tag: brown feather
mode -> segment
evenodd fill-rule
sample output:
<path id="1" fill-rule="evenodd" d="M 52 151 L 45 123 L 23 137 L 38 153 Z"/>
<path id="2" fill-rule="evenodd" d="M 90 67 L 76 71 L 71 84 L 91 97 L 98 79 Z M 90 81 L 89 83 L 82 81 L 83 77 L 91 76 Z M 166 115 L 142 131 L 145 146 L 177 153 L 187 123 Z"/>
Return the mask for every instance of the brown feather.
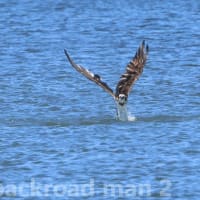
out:
<path id="1" fill-rule="evenodd" d="M 115 98 L 115 96 L 112 89 L 104 82 L 102 81 L 100 76 L 98 74 L 94 74 L 88 70 L 79 65 L 78 65 L 73 61 L 69 55 L 66 50 L 64 50 L 65 54 L 69 61 L 72 66 L 79 72 L 85 76 L 85 77 L 94 82 L 101 87 L 112 96 Z"/>
<path id="2" fill-rule="evenodd" d="M 132 60 L 129 63 L 126 68 L 126 69 L 125 73 L 121 76 L 116 88 L 116 92 L 115 95 L 117 99 L 119 95 L 119 94 L 123 94 L 127 96 L 128 98 L 128 95 L 132 87 L 132 86 L 142 73 L 147 58 L 148 50 L 148 45 L 145 45 L 145 41 L 143 41 Z"/>

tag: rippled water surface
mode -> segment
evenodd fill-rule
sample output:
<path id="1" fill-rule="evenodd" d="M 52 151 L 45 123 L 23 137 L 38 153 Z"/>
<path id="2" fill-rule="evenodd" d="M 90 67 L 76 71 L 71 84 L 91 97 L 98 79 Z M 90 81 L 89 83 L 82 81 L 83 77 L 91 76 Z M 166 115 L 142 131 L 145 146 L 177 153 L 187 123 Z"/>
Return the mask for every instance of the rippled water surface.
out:
<path id="1" fill-rule="evenodd" d="M 0 74 L 1 78 L 0 85 L 0 193 L 1 199 L 109 199 L 162 199 L 199 200 L 200 196 L 200 96 L 200 3 L 194 0 L 156 1 L 99 1 L 54 0 L 44 1 L 16 1 L 0 1 Z M 116 84 L 126 65 L 135 53 L 137 47 L 144 38 L 150 46 L 150 54 L 142 76 L 135 86 L 129 97 L 128 107 L 131 116 L 136 117 L 136 121 L 122 122 L 115 120 L 115 105 L 111 97 L 96 85 L 90 82 L 75 71 L 69 64 L 64 56 L 63 49 L 67 49 L 76 62 L 101 75 L 106 82 L 114 89 Z M 109 183 L 115 186 L 114 192 L 105 190 Z M 49 190 L 45 189 L 46 184 L 52 184 Z M 84 191 L 84 184 L 89 184 L 87 190 Z"/>

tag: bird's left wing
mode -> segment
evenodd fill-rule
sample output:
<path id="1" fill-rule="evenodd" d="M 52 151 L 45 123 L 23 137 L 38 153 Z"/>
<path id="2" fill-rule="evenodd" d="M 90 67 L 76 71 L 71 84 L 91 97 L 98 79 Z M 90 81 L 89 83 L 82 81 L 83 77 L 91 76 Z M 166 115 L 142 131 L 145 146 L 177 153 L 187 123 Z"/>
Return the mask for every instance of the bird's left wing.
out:
<path id="1" fill-rule="evenodd" d="M 94 82 L 101 87 L 107 92 L 114 98 L 115 98 L 115 94 L 114 94 L 112 89 L 104 82 L 102 81 L 100 76 L 96 74 L 94 74 L 88 70 L 77 64 L 73 61 L 65 49 L 64 52 L 68 60 L 73 67 L 79 72 L 85 76 L 85 77 Z"/>
<path id="2" fill-rule="evenodd" d="M 132 86 L 142 73 L 147 57 L 148 52 L 149 50 L 148 45 L 145 44 L 145 41 L 143 41 L 141 45 L 139 47 L 135 55 L 128 65 L 127 65 L 125 73 L 121 76 L 116 88 L 116 96 L 117 98 L 119 94 L 125 94 L 128 98 L 128 95 L 130 91 Z"/>

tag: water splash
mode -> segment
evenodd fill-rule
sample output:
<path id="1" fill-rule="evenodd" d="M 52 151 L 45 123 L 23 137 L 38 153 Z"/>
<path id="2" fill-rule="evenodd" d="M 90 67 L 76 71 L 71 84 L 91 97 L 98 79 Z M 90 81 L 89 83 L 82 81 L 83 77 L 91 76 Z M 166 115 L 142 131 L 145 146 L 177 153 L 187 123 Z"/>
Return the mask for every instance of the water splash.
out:
<path id="1" fill-rule="evenodd" d="M 137 120 L 137 118 L 129 112 L 128 113 L 128 121 L 131 121 L 132 122 Z"/>
<path id="2" fill-rule="evenodd" d="M 133 122 L 131 121 L 136 121 L 136 117 L 129 112 L 127 110 L 127 106 L 126 104 L 122 105 L 120 105 L 116 100 L 117 110 L 117 119 L 121 121 L 129 121 Z"/>

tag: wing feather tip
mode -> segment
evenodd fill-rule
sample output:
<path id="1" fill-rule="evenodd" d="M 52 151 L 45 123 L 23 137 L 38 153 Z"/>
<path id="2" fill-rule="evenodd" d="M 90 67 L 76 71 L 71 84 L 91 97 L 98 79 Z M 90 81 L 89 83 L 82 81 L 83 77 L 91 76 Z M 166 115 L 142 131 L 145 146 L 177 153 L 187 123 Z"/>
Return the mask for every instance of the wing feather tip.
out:
<path id="1" fill-rule="evenodd" d="M 142 46 L 145 46 L 145 40 L 142 41 Z"/>
<path id="2" fill-rule="evenodd" d="M 68 53 L 66 49 L 64 49 L 64 52 L 68 59 L 70 60 L 69 54 Z"/>
<path id="3" fill-rule="evenodd" d="M 66 49 L 64 49 L 64 52 L 67 56 L 68 54 L 68 53 Z"/>
<path id="4" fill-rule="evenodd" d="M 146 53 L 150 52 L 149 51 L 149 45 L 147 43 L 146 48 Z"/>

